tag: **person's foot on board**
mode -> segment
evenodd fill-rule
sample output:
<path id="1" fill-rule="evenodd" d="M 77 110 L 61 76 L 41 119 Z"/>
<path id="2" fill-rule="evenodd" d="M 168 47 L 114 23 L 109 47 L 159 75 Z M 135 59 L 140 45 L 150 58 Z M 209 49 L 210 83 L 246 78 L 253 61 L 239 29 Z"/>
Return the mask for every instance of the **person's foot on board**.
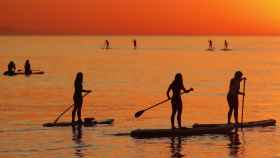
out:
<path id="1" fill-rule="evenodd" d="M 239 123 L 234 123 L 234 128 L 238 128 Z"/>
<path id="2" fill-rule="evenodd" d="M 82 124 L 83 123 L 81 119 L 80 118 L 77 122 L 78 124 Z"/>
<path id="3" fill-rule="evenodd" d="M 184 127 L 180 127 L 180 129 L 187 129 L 187 127 L 183 126 Z"/>
<path id="4" fill-rule="evenodd" d="M 73 126 L 75 126 L 75 121 L 73 119 L 71 122 L 72 127 Z"/>

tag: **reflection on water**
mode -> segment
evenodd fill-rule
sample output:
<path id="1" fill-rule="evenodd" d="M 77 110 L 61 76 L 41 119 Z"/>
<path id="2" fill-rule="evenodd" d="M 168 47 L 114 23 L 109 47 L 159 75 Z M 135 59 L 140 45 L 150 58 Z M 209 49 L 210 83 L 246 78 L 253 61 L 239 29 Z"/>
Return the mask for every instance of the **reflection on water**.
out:
<path id="1" fill-rule="evenodd" d="M 143 128 L 169 128 L 170 104 L 166 103 L 146 113 L 139 119 L 134 119 L 133 114 L 147 105 L 165 99 L 166 87 L 176 72 L 180 72 L 186 76 L 186 84 L 195 88 L 196 92 L 182 97 L 184 104 L 182 120 L 186 120 L 184 126 L 189 126 L 193 123 L 220 123 L 225 121 L 225 117 L 228 110 L 225 95 L 228 89 L 228 81 L 234 71 L 241 70 L 248 76 L 248 82 L 246 100 L 246 120 L 253 121 L 271 118 L 280 119 L 279 97 L 280 77 L 279 71 L 280 67 L 280 37 L 210 37 L 214 41 L 230 40 L 233 45 L 233 51 L 225 52 L 218 49 L 213 52 L 205 51 L 209 37 L 162 36 L 154 37 L 145 36 L 137 37 L 137 41 L 141 42 L 141 47 L 136 50 L 123 47 L 132 39 L 128 36 L 117 37 L 89 36 L 65 36 L 61 37 L 43 36 L 0 36 L 0 125 L 0 157 L 22 157 L 23 153 L 31 157 L 37 157 L 40 153 L 40 158 L 51 157 L 100 157 L 111 158 L 120 157 L 124 158 L 151 157 L 155 158 L 172 157 L 242 157 L 250 158 L 261 157 L 274 157 L 279 155 L 280 141 L 280 133 L 279 126 L 272 128 L 245 129 L 245 136 L 240 132 L 230 136 L 214 137 L 206 135 L 202 137 L 157 139 L 141 141 L 135 141 L 130 137 L 114 137 L 105 133 L 114 133 L 118 131 L 129 132 L 134 129 Z M 72 131 L 66 128 L 42 128 L 41 124 L 55 118 L 59 112 L 64 110 L 66 105 L 72 103 L 73 79 L 78 70 L 86 74 L 84 86 L 93 89 L 95 93 L 86 98 L 83 107 L 83 113 L 88 116 L 94 116 L 99 119 L 108 118 L 114 118 L 117 122 L 108 128 L 99 127 L 94 130 L 76 127 Z M 45 71 L 45 75 L 35 75 L 27 78 L 23 76 L 4 77 L 1 72 L 6 71 L 7 61 L 14 60 L 19 68 L 22 68 L 22 64 L 28 57 L 32 62 L 32 67 Z M 106 51 L 96 47 L 109 38 L 114 44 L 114 48 Z M 71 120 L 70 114 L 65 114 L 61 120 Z"/>
<path id="2" fill-rule="evenodd" d="M 180 158 L 185 156 L 181 153 L 181 140 L 182 142 L 181 137 L 172 137 L 171 140 L 170 144 L 171 154 L 171 158 Z"/>
<path id="3" fill-rule="evenodd" d="M 238 132 L 238 130 L 237 128 L 234 132 L 229 135 L 229 141 L 230 141 L 228 145 L 229 149 L 229 156 L 238 158 L 242 156 L 242 152 L 241 154 L 240 149 L 241 144 Z"/>
<path id="4" fill-rule="evenodd" d="M 84 157 L 84 152 L 83 154 L 84 147 L 83 149 L 84 143 L 82 139 L 82 125 L 77 125 L 79 126 L 72 126 L 72 131 L 73 135 L 72 139 L 75 144 L 74 149 L 75 149 L 74 154 L 76 156 L 80 158 Z"/>

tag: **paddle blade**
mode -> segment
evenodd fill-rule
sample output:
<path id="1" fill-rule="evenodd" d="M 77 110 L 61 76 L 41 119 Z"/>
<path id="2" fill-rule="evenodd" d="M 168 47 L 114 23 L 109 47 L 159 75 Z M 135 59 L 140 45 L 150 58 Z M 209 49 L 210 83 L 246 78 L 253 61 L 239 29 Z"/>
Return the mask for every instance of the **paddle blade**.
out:
<path id="1" fill-rule="evenodd" d="M 144 112 L 146 110 L 143 110 L 139 111 L 134 114 L 135 118 L 137 118 L 141 116 Z"/>

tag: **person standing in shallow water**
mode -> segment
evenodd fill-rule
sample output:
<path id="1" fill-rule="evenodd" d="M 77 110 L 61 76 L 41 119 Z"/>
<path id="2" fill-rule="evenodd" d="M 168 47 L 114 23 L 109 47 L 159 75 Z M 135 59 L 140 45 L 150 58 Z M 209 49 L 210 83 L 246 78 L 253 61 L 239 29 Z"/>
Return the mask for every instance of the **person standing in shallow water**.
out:
<path id="1" fill-rule="evenodd" d="M 83 84 L 83 76 L 82 72 L 78 72 L 76 76 L 75 82 L 74 83 L 74 87 L 75 89 L 73 97 L 74 103 L 74 107 L 72 113 L 72 123 L 76 122 L 75 121 L 75 116 L 77 112 L 78 119 L 78 122 L 82 122 L 81 116 L 81 112 L 83 101 L 82 91 L 83 92 L 89 93 L 92 91 L 90 90 L 84 90 L 83 87 L 82 82 Z"/>
<path id="2" fill-rule="evenodd" d="M 229 91 L 227 95 L 227 99 L 229 107 L 228 116 L 228 124 L 230 124 L 231 120 L 232 112 L 234 112 L 234 114 L 235 124 L 237 125 L 239 124 L 238 119 L 238 108 L 239 104 L 238 95 L 245 95 L 245 93 L 241 92 L 240 91 L 240 83 L 242 80 L 246 80 L 246 78 L 244 77 L 242 78 L 243 75 L 241 71 L 237 71 L 236 73 L 235 71 L 234 79 L 233 77 L 230 81 Z"/>
<path id="3" fill-rule="evenodd" d="M 29 60 L 26 60 L 24 67 L 24 71 L 25 75 L 29 75 L 32 74 L 31 66 Z"/>
<path id="4" fill-rule="evenodd" d="M 183 84 L 183 78 L 181 73 L 177 73 L 174 80 L 169 86 L 167 90 L 167 96 L 170 100 L 171 99 L 172 108 L 171 121 L 171 125 L 172 129 L 175 129 L 174 123 L 174 119 L 177 112 L 177 117 L 178 127 L 181 128 L 181 118 L 183 105 L 182 104 L 181 95 L 181 91 L 182 89 L 184 93 L 188 93 L 191 91 L 193 91 L 193 88 L 191 88 L 188 90 L 186 90 Z M 169 94 L 172 89 L 172 97 L 170 97 L 170 94 Z"/>

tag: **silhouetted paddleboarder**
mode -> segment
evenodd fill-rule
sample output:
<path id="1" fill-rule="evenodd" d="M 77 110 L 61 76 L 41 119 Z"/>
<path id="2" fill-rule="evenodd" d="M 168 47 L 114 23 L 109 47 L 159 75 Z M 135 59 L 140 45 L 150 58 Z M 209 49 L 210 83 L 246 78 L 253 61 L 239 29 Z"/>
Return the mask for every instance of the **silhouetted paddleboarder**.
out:
<path id="1" fill-rule="evenodd" d="M 77 122 L 82 123 L 81 115 L 81 111 L 83 102 L 83 99 L 82 92 L 90 93 L 92 91 L 90 90 L 84 90 L 83 87 L 82 82 L 83 84 L 83 76 L 82 72 L 78 72 L 76 76 L 75 82 L 74 83 L 74 87 L 75 89 L 73 97 L 74 103 L 74 107 L 72 113 L 72 123 L 76 122 L 75 121 L 75 116 L 77 112 L 78 120 L 79 121 Z"/>
<path id="2" fill-rule="evenodd" d="M 245 97 L 245 93 L 241 92 L 240 91 L 240 83 L 242 80 L 246 80 L 246 78 L 244 77 L 242 78 L 243 75 L 241 71 L 237 71 L 236 73 L 235 71 L 234 79 L 233 77 L 230 81 L 229 91 L 227 95 L 227 99 L 229 107 L 228 116 L 228 124 L 230 124 L 231 120 L 232 112 L 234 112 L 234 114 L 235 124 L 237 125 L 239 124 L 238 119 L 238 110 L 239 104 L 238 95 L 244 95 Z"/>
<path id="3" fill-rule="evenodd" d="M 137 42 L 135 38 L 133 41 L 133 48 L 136 49 L 137 47 Z"/>
<path id="4" fill-rule="evenodd" d="M 209 48 L 207 49 L 213 49 L 213 44 L 212 40 L 210 40 L 208 41 L 209 45 Z"/>
<path id="5" fill-rule="evenodd" d="M 227 50 L 229 45 L 228 41 L 226 39 L 224 42 L 224 49 Z"/>
<path id="6" fill-rule="evenodd" d="M 105 45 L 104 49 L 110 49 L 110 44 L 108 40 L 105 40 Z"/>
<path id="7" fill-rule="evenodd" d="M 16 66 L 14 62 L 15 61 L 10 61 L 8 65 L 8 71 L 15 72 L 16 70 Z"/>
<path id="8" fill-rule="evenodd" d="M 184 93 L 188 93 L 191 91 L 193 91 L 193 88 L 191 88 L 188 90 L 186 90 L 183 84 L 183 78 L 181 73 L 177 73 L 174 80 L 169 86 L 167 92 L 167 97 L 170 98 L 171 98 L 172 109 L 171 120 L 171 125 L 172 129 L 175 129 L 174 122 L 174 118 L 177 112 L 177 115 L 178 127 L 181 128 L 181 118 L 183 105 L 182 104 L 181 95 L 181 91 L 182 89 Z M 170 97 L 170 94 L 169 94 L 172 89 L 172 97 Z"/>
<path id="9" fill-rule="evenodd" d="M 29 75 L 32 74 L 31 65 L 29 60 L 26 60 L 24 67 L 24 73 L 25 75 Z"/>
<path id="10" fill-rule="evenodd" d="M 4 75 L 7 75 L 11 76 L 16 74 L 16 66 L 14 62 L 15 61 L 10 61 L 7 66 L 8 69 L 5 73 L 4 71 Z"/>

